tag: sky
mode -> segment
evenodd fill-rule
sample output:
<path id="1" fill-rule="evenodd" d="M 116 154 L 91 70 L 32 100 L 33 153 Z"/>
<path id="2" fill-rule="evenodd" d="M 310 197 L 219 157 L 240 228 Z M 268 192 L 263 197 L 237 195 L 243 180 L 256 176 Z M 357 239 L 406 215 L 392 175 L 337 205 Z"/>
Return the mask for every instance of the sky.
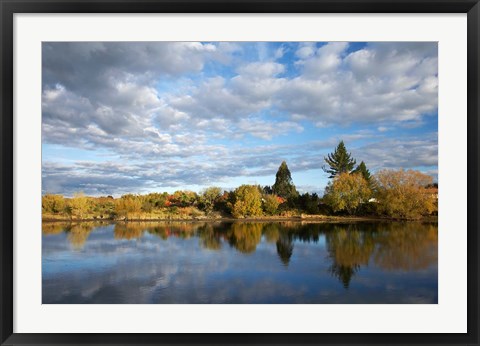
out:
<path id="1" fill-rule="evenodd" d="M 325 164 L 324 158 L 342 140 L 359 164 L 363 160 L 372 173 L 382 169 L 417 169 L 438 179 L 438 65 L 437 44 L 425 42 L 104 42 L 43 42 L 42 47 L 42 192 L 70 196 L 78 192 L 98 196 L 185 190 L 200 192 L 208 186 L 218 186 L 228 190 L 243 184 L 274 185 L 276 171 L 284 159 L 287 163 L 295 185 L 300 192 L 322 193 L 329 180 L 322 168 Z"/>

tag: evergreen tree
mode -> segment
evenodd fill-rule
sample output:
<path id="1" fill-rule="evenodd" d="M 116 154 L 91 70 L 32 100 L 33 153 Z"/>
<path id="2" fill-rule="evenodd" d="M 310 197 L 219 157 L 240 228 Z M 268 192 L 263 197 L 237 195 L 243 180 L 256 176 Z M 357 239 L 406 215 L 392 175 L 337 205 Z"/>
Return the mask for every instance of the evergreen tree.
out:
<path id="1" fill-rule="evenodd" d="M 329 168 L 324 168 L 325 172 L 330 174 L 329 178 L 333 178 L 338 175 L 342 173 L 350 173 L 356 164 L 356 160 L 351 157 L 351 153 L 348 153 L 345 146 L 343 141 L 340 141 L 334 152 L 335 153 L 328 154 L 328 156 L 324 158 L 326 162 L 329 166 Z"/>
<path id="2" fill-rule="evenodd" d="M 360 173 L 363 177 L 368 183 L 371 183 L 371 176 L 370 172 L 367 168 L 364 162 L 362 161 L 352 173 Z"/>
<path id="3" fill-rule="evenodd" d="M 265 194 L 270 195 L 268 194 L 273 194 L 273 191 L 271 186 L 266 185 L 266 186 L 263 187 L 263 191 L 261 191 Z"/>
<path id="4" fill-rule="evenodd" d="M 292 181 L 291 174 L 285 161 L 283 161 L 280 166 L 276 174 L 276 178 L 275 183 L 272 187 L 273 193 L 283 198 L 290 199 L 298 197 L 298 193 Z"/>
<path id="5" fill-rule="evenodd" d="M 316 193 L 311 194 L 307 193 L 303 193 L 299 198 L 299 207 L 304 211 L 309 214 L 318 214 L 320 211 L 319 207 L 320 201 L 320 199 Z"/>

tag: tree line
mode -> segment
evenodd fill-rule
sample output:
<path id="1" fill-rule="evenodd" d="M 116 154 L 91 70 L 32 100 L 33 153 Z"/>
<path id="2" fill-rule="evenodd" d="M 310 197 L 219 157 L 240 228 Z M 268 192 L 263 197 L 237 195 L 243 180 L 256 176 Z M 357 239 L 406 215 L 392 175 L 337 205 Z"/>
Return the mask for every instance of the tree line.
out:
<path id="1" fill-rule="evenodd" d="M 188 191 L 177 191 L 173 193 L 126 194 L 117 199 L 111 196 L 101 197 L 90 197 L 78 192 L 71 199 L 55 194 L 45 194 L 42 198 L 42 213 L 44 219 L 109 219 L 114 220 L 145 219 L 194 219 L 232 217 L 237 218 L 271 216 L 296 216 L 301 214 L 320 215 L 330 215 L 381 216 L 394 218 L 413 219 L 435 214 L 438 208 L 437 197 L 438 184 L 434 184 L 431 176 L 412 170 L 381 170 L 372 175 L 363 161 L 356 165 L 356 161 L 347 150 L 342 140 L 331 154 L 324 158 L 326 164 L 323 168 L 329 175 L 329 181 L 322 198 L 315 193 L 299 193 L 294 184 L 287 163 L 283 161 L 277 171 L 274 184 L 270 186 L 250 185 L 244 184 L 231 191 L 225 191 L 218 187 L 210 187 L 199 193 Z"/>

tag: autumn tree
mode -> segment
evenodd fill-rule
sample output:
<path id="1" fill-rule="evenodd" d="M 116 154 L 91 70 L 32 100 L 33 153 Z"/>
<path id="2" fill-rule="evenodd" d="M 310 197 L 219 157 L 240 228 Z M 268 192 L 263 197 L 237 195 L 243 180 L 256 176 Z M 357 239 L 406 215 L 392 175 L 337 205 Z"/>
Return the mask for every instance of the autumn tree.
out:
<path id="1" fill-rule="evenodd" d="M 344 173 L 350 173 L 353 169 L 357 161 L 351 157 L 351 153 L 348 153 L 343 141 L 340 141 L 334 152 L 327 155 L 324 159 L 328 166 L 323 168 L 325 172 L 330 174 L 329 178 L 333 178 L 338 175 Z"/>
<path id="2" fill-rule="evenodd" d="M 113 198 L 105 197 L 99 197 L 97 198 L 92 198 L 93 208 L 94 218 L 97 217 L 102 218 L 100 219 L 107 218 L 113 218 L 115 213 L 115 203 Z"/>
<path id="3" fill-rule="evenodd" d="M 142 207 L 142 199 L 137 196 L 131 194 L 127 194 L 116 200 L 115 201 L 115 210 L 117 215 L 127 218 L 131 217 L 132 215 L 140 212 Z"/>
<path id="4" fill-rule="evenodd" d="M 163 193 L 151 193 L 147 194 L 144 198 L 144 203 L 148 203 L 153 206 L 151 207 L 154 208 L 161 208 L 165 207 L 167 201 L 168 195 L 167 191 Z"/>
<path id="5" fill-rule="evenodd" d="M 275 215 L 277 212 L 278 208 L 280 204 L 280 201 L 277 195 L 269 194 L 268 195 L 264 195 L 263 200 L 263 209 L 267 215 Z"/>
<path id="6" fill-rule="evenodd" d="M 73 198 L 68 201 L 68 205 L 70 208 L 71 215 L 79 219 L 82 219 L 88 211 L 88 197 L 85 196 L 83 192 L 79 192 L 81 193 L 75 193 Z"/>
<path id="7" fill-rule="evenodd" d="M 43 196 L 42 197 L 42 208 L 43 212 L 48 213 L 58 214 L 63 212 L 65 208 L 66 204 L 64 197 L 60 195 L 52 194 L 47 194 Z"/>
<path id="8" fill-rule="evenodd" d="M 172 201 L 175 205 L 182 206 L 182 207 L 194 205 L 198 198 L 197 194 L 195 192 L 191 191 L 175 191 L 173 195 L 172 196 Z"/>
<path id="9" fill-rule="evenodd" d="M 276 174 L 276 179 L 274 184 L 272 188 L 273 193 L 288 200 L 298 197 L 298 193 L 292 180 L 291 173 L 285 161 L 283 161 L 280 166 Z"/>
<path id="10" fill-rule="evenodd" d="M 242 185 L 233 192 L 232 198 L 232 202 L 230 202 L 230 207 L 233 217 L 238 218 L 248 216 L 255 216 L 262 215 L 262 207 L 261 195 L 260 191 L 258 187 L 254 185 Z"/>
<path id="11" fill-rule="evenodd" d="M 215 204 L 221 196 L 222 190 L 218 187 L 209 187 L 202 192 L 199 199 L 201 204 L 203 208 L 207 214 L 212 212 L 214 208 Z"/>
<path id="12" fill-rule="evenodd" d="M 327 186 L 325 190 L 324 202 L 332 208 L 334 212 L 345 211 L 350 215 L 355 213 L 362 204 L 368 201 L 372 194 L 372 193 L 367 182 L 362 175 L 358 174 L 340 173 L 342 174 L 336 176 Z"/>
<path id="13" fill-rule="evenodd" d="M 430 188 L 426 188 L 427 185 L 432 184 L 433 178 L 430 176 L 415 170 L 401 170 L 384 170 L 380 171 L 375 174 L 375 180 L 377 187 L 376 197 L 378 202 L 378 207 L 379 211 L 388 216 L 393 217 L 409 219 L 419 218 L 424 215 L 428 215 L 435 211 L 437 194 L 435 189 Z"/>

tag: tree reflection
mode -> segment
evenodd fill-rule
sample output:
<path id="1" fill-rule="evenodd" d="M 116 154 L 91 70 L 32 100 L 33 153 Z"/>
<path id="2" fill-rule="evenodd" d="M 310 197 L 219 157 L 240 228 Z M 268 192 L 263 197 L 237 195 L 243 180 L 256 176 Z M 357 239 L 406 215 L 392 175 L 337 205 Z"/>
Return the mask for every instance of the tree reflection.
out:
<path id="1" fill-rule="evenodd" d="M 203 224 L 191 223 L 183 222 L 179 222 L 157 223 L 154 222 L 150 223 L 145 223 L 145 228 L 148 233 L 159 237 L 165 240 L 172 236 L 178 238 L 184 239 L 188 239 L 192 237 L 197 229 L 203 226 Z"/>
<path id="2" fill-rule="evenodd" d="M 437 245 L 438 241 L 438 232 L 436 224 L 426 224 L 411 222 L 407 223 L 393 223 L 337 225 L 331 232 L 326 233 L 327 248 L 331 262 L 330 273 L 341 281 L 344 287 L 348 288 L 353 277 L 357 274 L 361 267 L 368 266 L 371 260 L 378 267 L 384 270 L 406 271 L 419 270 L 427 268 L 436 262 L 438 257 Z"/>
<path id="3" fill-rule="evenodd" d="M 277 253 L 280 258 L 282 262 L 285 266 L 288 266 L 291 257 L 293 253 L 294 244 L 293 243 L 293 237 L 291 233 L 287 231 L 282 231 L 284 232 L 281 232 L 279 237 L 276 243 Z"/>
<path id="4" fill-rule="evenodd" d="M 117 239 L 124 239 L 128 240 L 141 238 L 142 237 L 145 230 L 145 226 L 143 224 L 139 223 L 126 223 L 122 222 L 120 223 L 116 223 L 114 227 L 114 238 Z"/>
<path id="5" fill-rule="evenodd" d="M 42 223 L 42 234 L 45 235 L 50 235 L 59 234 L 63 232 L 69 227 L 69 223 L 65 223 L 54 222 L 50 223 Z"/>
<path id="6" fill-rule="evenodd" d="M 297 226 L 294 230 L 295 230 L 294 234 L 296 239 L 303 242 L 310 243 L 310 242 L 317 243 L 322 235 L 323 236 L 337 227 L 336 224 L 332 223 L 305 222 L 300 222 Z"/>
<path id="7" fill-rule="evenodd" d="M 80 223 L 78 224 L 71 224 L 66 227 L 65 230 L 68 234 L 67 238 L 72 246 L 74 250 L 82 250 L 88 238 L 94 227 L 93 223 Z"/>
<path id="8" fill-rule="evenodd" d="M 115 239 L 126 239 L 128 240 L 141 238 L 147 233 L 158 237 L 166 241 L 170 236 L 186 239 L 190 238 L 201 225 L 197 224 L 181 222 L 170 222 L 166 223 L 152 222 L 121 222 L 114 225 L 114 235 Z"/>
<path id="9" fill-rule="evenodd" d="M 228 240 L 231 246 L 235 247 L 239 251 L 243 253 L 251 253 L 255 251 L 258 244 L 261 240 L 263 224 L 259 223 L 246 223 L 241 222 L 239 223 L 232 223 L 230 228 L 228 232 Z"/>
<path id="10" fill-rule="evenodd" d="M 280 230 L 279 232 L 280 227 L 279 223 L 270 223 L 263 225 L 263 235 L 266 241 L 270 243 L 276 243 L 278 240 L 280 236 Z"/>
<path id="11" fill-rule="evenodd" d="M 326 234 L 327 248 L 332 263 L 329 269 L 330 273 L 336 277 L 341 281 L 345 288 L 349 287 L 352 278 L 362 266 L 366 266 L 374 249 L 374 241 L 372 236 L 372 232 L 365 231 L 359 232 L 354 224 L 344 227 L 338 226 Z"/>
<path id="12" fill-rule="evenodd" d="M 216 230 L 212 224 L 207 224 L 198 228 L 198 236 L 200 240 L 201 247 L 211 250 L 219 250 L 221 247 L 221 234 Z"/>
<path id="13" fill-rule="evenodd" d="M 359 265 L 354 265 L 348 266 L 340 265 L 334 262 L 329 268 L 329 272 L 335 277 L 339 279 L 343 285 L 344 288 L 347 289 L 349 288 L 352 277 L 356 274 L 360 267 Z"/>
<path id="14" fill-rule="evenodd" d="M 438 255 L 438 227 L 436 223 L 431 224 L 418 222 L 353 223 L 285 222 L 235 222 L 231 223 L 167 222 L 118 222 L 113 225 L 114 238 L 131 240 L 147 236 L 153 236 L 165 240 L 171 237 L 182 239 L 197 237 L 201 247 L 209 250 L 222 251 L 222 242 L 227 242 L 235 250 L 245 254 L 253 253 L 262 239 L 271 247 L 275 245 L 277 256 L 286 268 L 290 265 L 294 250 L 298 251 L 303 248 L 294 243 L 316 243 L 323 240 L 318 248 L 322 251 L 324 243 L 328 256 L 328 270 L 347 290 L 351 285 L 353 278 L 359 275 L 361 268 L 372 265 L 383 270 L 400 271 L 422 270 L 436 263 Z M 42 235 L 53 235 L 65 232 L 73 250 L 82 250 L 93 229 L 103 223 L 81 222 L 83 223 L 42 223 Z"/>
<path id="15" fill-rule="evenodd" d="M 373 257 L 375 264 L 386 270 L 401 270 L 405 271 L 420 270 L 427 268 L 433 263 L 437 261 L 438 255 L 438 232 L 437 225 L 430 224 L 414 223 L 387 224 L 383 226 L 385 228 L 379 234 L 376 240 L 377 247 Z"/>

